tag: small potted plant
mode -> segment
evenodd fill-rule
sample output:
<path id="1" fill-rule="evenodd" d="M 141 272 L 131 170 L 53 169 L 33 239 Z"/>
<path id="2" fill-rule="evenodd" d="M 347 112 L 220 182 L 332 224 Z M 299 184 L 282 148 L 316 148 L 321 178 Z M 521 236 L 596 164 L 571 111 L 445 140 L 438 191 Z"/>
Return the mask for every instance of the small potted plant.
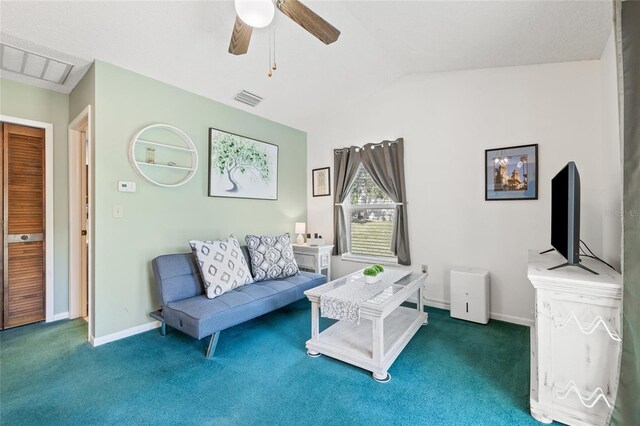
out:
<path id="1" fill-rule="evenodd" d="M 365 282 L 369 284 L 376 283 L 381 279 L 381 275 L 384 271 L 384 269 L 380 264 L 376 264 L 363 270 L 363 273 L 365 277 Z"/>

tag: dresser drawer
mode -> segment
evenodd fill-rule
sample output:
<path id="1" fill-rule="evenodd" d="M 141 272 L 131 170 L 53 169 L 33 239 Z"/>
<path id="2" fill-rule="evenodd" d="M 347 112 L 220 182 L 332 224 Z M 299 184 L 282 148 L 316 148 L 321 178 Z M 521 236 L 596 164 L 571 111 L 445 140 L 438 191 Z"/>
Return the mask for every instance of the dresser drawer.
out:
<path id="1" fill-rule="evenodd" d="M 302 254 L 296 253 L 294 256 L 297 264 L 300 267 L 315 269 L 315 256 L 313 255 Z"/>

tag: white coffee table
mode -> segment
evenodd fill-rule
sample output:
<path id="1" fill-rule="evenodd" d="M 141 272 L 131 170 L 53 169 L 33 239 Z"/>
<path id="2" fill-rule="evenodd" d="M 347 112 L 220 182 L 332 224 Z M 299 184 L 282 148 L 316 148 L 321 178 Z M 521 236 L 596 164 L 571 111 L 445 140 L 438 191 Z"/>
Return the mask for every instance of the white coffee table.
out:
<path id="1" fill-rule="evenodd" d="M 360 325 L 344 320 L 338 321 L 323 331 L 319 331 L 320 303 L 321 295 L 340 286 L 348 285 L 357 280 L 364 280 L 361 270 L 352 274 L 306 291 L 305 294 L 311 302 L 311 338 L 306 342 L 307 354 L 313 357 L 323 354 L 372 372 L 373 378 L 380 382 L 388 382 L 391 377 L 388 373 L 389 368 L 421 326 L 427 324 L 428 315 L 423 310 L 423 293 L 427 274 L 411 273 L 388 287 L 382 292 L 361 304 Z M 416 308 L 401 306 L 414 293 L 419 301 Z"/>

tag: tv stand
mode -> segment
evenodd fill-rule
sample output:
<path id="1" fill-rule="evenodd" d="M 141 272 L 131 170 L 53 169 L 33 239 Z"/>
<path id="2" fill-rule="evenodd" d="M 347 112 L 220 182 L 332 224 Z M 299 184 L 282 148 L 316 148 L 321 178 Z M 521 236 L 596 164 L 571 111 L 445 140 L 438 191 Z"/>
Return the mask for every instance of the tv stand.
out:
<path id="1" fill-rule="evenodd" d="M 549 249 L 541 252 L 538 254 L 542 254 L 540 255 L 545 254 L 551 252 L 552 252 L 556 249 L 553 248 L 551 248 Z"/>
<path id="2" fill-rule="evenodd" d="M 535 291 L 535 302 L 530 302 L 535 311 L 535 320 L 531 329 L 530 412 L 535 419 L 545 423 L 555 421 L 574 426 L 604 426 L 609 423 L 618 387 L 619 377 L 619 368 L 622 340 L 620 335 L 622 327 L 621 314 L 622 276 L 594 259 L 584 259 L 582 263 L 600 274 L 594 275 L 577 268 L 548 269 L 566 260 L 559 254 L 540 255 L 537 250 L 529 250 L 528 277 Z"/>
<path id="3" fill-rule="evenodd" d="M 579 263 L 571 264 L 568 262 L 564 262 L 566 263 L 562 264 L 552 267 L 548 268 L 548 270 L 553 270 L 569 266 L 575 266 L 583 269 L 596 275 L 599 275 L 599 273 L 594 271 L 591 269 Z M 547 252 L 543 252 L 539 254 L 542 254 Z"/>

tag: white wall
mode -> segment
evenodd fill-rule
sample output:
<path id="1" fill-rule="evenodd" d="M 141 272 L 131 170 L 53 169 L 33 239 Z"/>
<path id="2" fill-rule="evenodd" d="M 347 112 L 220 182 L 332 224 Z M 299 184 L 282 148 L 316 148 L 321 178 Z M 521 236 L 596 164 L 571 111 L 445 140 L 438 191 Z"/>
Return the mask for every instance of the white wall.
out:
<path id="1" fill-rule="evenodd" d="M 603 241 L 602 253 L 603 259 L 610 263 L 620 271 L 621 259 L 622 229 L 622 180 L 621 151 L 619 129 L 619 117 L 617 69 L 614 34 L 612 30 L 600 60 L 601 72 L 602 110 L 602 154 L 603 170 L 607 178 L 603 182 Z"/>
<path id="2" fill-rule="evenodd" d="M 332 182 L 334 177 L 332 148 L 404 137 L 410 238 L 413 266 L 417 271 L 423 262 L 429 265 L 427 298 L 432 302 L 448 303 L 448 275 L 450 268 L 457 265 L 483 267 L 491 270 L 492 290 L 492 309 L 495 318 L 523 322 L 533 317 L 533 290 L 526 276 L 528 248 L 546 249 L 550 247 L 550 180 L 570 159 L 577 163 L 582 179 L 582 236 L 595 252 L 603 252 L 603 189 L 613 186 L 615 178 L 601 167 L 603 123 L 601 71 L 600 60 L 566 63 L 416 75 L 405 78 L 369 98 L 358 102 L 329 116 L 319 117 L 308 125 L 308 169 L 332 165 Z M 484 201 L 484 149 L 539 143 L 539 201 Z M 332 197 L 312 198 L 309 189 L 309 231 L 322 233 L 330 242 L 332 234 Z M 334 277 L 364 266 L 334 258 Z"/>

